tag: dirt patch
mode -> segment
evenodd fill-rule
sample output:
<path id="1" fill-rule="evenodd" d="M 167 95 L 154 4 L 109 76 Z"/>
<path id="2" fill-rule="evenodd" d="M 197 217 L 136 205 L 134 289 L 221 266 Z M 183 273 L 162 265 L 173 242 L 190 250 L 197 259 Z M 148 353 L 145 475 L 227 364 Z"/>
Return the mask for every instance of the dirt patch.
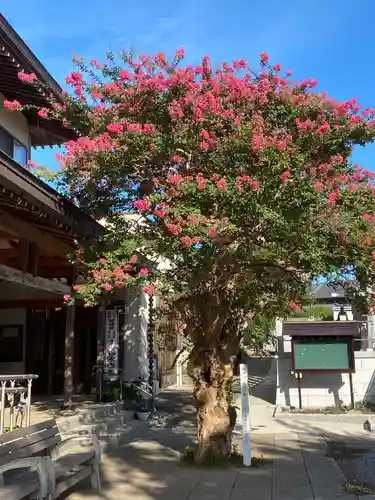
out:
<path id="1" fill-rule="evenodd" d="M 332 441 L 327 443 L 327 455 L 334 459 L 342 471 L 346 479 L 346 483 L 343 486 L 346 491 L 357 494 L 371 494 L 375 493 L 375 442 L 372 444 L 368 443 L 354 444 Z"/>

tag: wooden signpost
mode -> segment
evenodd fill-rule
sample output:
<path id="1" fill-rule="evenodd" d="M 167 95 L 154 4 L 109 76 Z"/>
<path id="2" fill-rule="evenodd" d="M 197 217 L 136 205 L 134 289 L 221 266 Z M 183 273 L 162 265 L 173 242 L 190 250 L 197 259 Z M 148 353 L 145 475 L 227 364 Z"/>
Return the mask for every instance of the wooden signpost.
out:
<path id="1" fill-rule="evenodd" d="M 248 369 L 246 364 L 240 364 L 240 374 L 241 396 L 241 403 L 242 425 L 243 449 L 243 464 L 248 467 L 251 466 L 252 449 L 251 438 L 251 433 L 249 407 L 249 398 L 248 375 Z"/>

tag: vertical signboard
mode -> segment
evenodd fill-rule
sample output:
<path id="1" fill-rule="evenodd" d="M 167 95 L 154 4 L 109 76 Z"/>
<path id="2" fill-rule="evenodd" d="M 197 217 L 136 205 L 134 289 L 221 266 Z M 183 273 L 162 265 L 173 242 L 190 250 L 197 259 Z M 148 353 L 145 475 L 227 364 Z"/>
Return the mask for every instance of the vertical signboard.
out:
<path id="1" fill-rule="evenodd" d="M 118 319 L 118 313 L 116 309 L 107 309 L 106 312 L 106 333 L 105 356 L 105 378 L 108 380 L 115 380 L 118 378 L 119 370 L 119 342 Z"/>
<path id="2" fill-rule="evenodd" d="M 243 443 L 243 464 L 248 467 L 251 466 L 252 450 L 250 431 L 249 399 L 248 373 L 248 369 L 246 364 L 240 364 L 240 374 L 241 396 L 242 429 Z"/>

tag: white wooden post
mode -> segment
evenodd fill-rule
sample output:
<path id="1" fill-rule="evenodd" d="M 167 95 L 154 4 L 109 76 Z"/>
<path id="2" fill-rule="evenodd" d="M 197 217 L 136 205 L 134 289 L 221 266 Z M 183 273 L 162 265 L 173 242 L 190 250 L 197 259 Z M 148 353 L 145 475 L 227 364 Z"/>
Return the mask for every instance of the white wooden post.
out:
<path id="1" fill-rule="evenodd" d="M 248 371 L 247 364 L 240 364 L 240 374 L 241 396 L 241 407 L 242 425 L 243 447 L 243 464 L 248 467 L 251 466 L 252 448 L 250 430 L 249 399 L 248 375 Z"/>

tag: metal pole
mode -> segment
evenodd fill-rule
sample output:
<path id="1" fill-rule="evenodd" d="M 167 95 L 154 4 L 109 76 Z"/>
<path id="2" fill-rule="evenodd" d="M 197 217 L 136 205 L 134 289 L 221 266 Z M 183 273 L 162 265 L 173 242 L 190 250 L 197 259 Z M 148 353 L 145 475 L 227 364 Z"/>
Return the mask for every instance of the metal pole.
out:
<path id="1" fill-rule="evenodd" d="M 249 409 L 249 398 L 248 375 L 248 369 L 246 364 L 240 363 L 240 374 L 241 396 L 242 429 L 243 441 L 243 464 L 248 467 L 251 466 L 252 452 L 251 433 Z"/>
<path id="2" fill-rule="evenodd" d="M 13 392 L 9 394 L 8 395 L 9 404 L 10 416 L 10 432 L 12 432 L 14 428 L 14 399 L 15 393 Z M 13 390 L 15 387 L 15 381 L 13 380 L 11 380 L 10 385 Z"/>
<path id="3" fill-rule="evenodd" d="M 353 382 L 352 374 L 353 373 L 349 372 L 349 379 L 350 389 L 351 405 L 353 410 L 355 405 L 354 399 L 354 395 Z"/>
<path id="4" fill-rule="evenodd" d="M 301 382 L 301 378 L 302 378 L 300 373 L 297 373 L 296 375 L 297 379 L 298 391 L 299 405 L 299 409 L 302 409 L 302 397 Z"/>
<path id="5" fill-rule="evenodd" d="M 26 416 L 27 414 L 26 422 L 26 426 L 30 426 L 31 412 L 31 397 L 32 383 L 32 379 L 28 379 L 27 401 L 26 404 Z"/>
<path id="6" fill-rule="evenodd" d="M 2 381 L 1 384 L 1 393 L 0 420 L 0 435 L 2 435 L 4 430 L 5 409 L 5 390 L 7 381 Z"/>

